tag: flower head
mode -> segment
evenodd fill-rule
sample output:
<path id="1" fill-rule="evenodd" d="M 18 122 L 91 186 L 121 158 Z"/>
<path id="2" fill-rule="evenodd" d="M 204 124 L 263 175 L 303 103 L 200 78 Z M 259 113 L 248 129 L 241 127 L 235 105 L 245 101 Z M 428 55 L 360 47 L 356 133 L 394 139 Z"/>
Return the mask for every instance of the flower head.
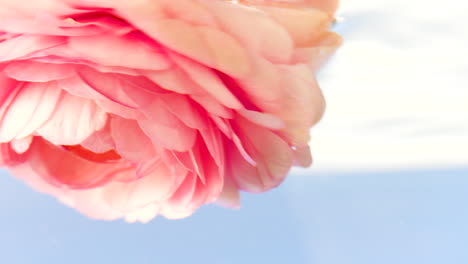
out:
<path id="1" fill-rule="evenodd" d="M 158 214 L 171 218 L 187 217 L 203 204 L 215 202 L 234 207 L 239 204 L 239 190 L 262 192 L 277 186 L 282 182 L 292 165 L 309 166 L 311 161 L 308 145 L 310 128 L 321 118 L 324 108 L 324 99 L 312 74 L 340 43 L 340 37 L 328 31 L 336 1 L 184 0 L 33 0 L 26 3 L 0 0 L 0 162 L 17 176 L 41 191 L 51 194 L 90 217 L 105 219 L 125 218 L 129 221 L 148 221 Z"/>

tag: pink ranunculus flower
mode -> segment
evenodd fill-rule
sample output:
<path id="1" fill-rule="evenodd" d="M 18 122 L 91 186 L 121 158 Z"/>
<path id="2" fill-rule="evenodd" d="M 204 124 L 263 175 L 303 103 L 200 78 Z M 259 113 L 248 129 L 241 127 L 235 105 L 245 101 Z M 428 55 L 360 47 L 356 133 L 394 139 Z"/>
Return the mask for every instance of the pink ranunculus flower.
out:
<path id="1" fill-rule="evenodd" d="M 0 0 L 0 162 L 17 176 L 39 190 L 57 197 L 66 204 L 93 218 L 147 222 L 158 214 L 171 218 L 182 218 L 191 214 L 203 204 L 215 202 L 232 207 L 239 206 L 239 191 L 263 192 L 281 184 L 292 165 L 309 166 L 311 161 L 308 145 L 310 127 L 320 119 L 324 109 L 324 100 L 313 73 L 340 43 L 340 38 L 329 30 L 336 4 L 335 0 L 245 0 L 241 1 L 197 0 L 40 0 L 18 1 Z"/>

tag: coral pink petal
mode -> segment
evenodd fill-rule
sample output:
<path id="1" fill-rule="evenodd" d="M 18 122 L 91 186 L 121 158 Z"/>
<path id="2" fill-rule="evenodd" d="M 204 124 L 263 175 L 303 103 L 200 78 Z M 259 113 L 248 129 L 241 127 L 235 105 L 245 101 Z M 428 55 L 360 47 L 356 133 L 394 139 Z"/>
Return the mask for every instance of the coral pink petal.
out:
<path id="1" fill-rule="evenodd" d="M 207 125 L 205 120 L 202 116 L 203 113 L 199 111 L 199 109 L 185 96 L 171 93 L 169 94 L 162 94 L 159 96 L 162 100 L 160 101 L 165 104 L 166 108 L 174 115 L 178 117 L 184 124 L 191 128 L 198 129 L 198 130 L 206 128 Z"/>
<path id="2" fill-rule="evenodd" d="M 145 133 L 155 144 L 172 150 L 181 151 L 187 151 L 193 146 L 196 136 L 196 130 L 189 127 L 182 122 L 168 110 L 160 100 L 161 99 L 155 99 L 151 105 L 142 110 L 149 120 L 139 120 L 138 123 Z"/>
<path id="3" fill-rule="evenodd" d="M 104 96 L 112 101 L 131 108 L 136 108 L 148 104 L 151 99 L 152 95 L 139 87 L 138 84 L 133 83 L 131 78 L 119 74 L 105 73 L 101 73 L 91 69 L 92 68 L 83 68 L 79 70 L 78 74 L 85 83 Z"/>
<path id="4" fill-rule="evenodd" d="M 241 109 L 237 111 L 239 114 L 251 122 L 262 126 L 273 130 L 279 130 L 285 128 L 285 125 L 283 121 L 279 118 L 274 115 L 266 113 L 244 109 Z"/>
<path id="5" fill-rule="evenodd" d="M 181 185 L 162 209 L 161 212 L 165 217 L 172 219 L 183 218 L 192 213 L 194 209 L 190 208 L 189 206 L 192 201 L 196 191 L 197 185 L 197 176 L 193 173 L 189 173 L 185 178 Z"/>
<path id="6" fill-rule="evenodd" d="M 110 128 L 112 137 L 115 144 L 115 148 L 120 155 L 129 161 L 137 163 L 141 161 L 152 157 L 156 155 L 154 148 L 152 146 L 151 140 L 145 135 L 135 120 L 129 120 L 114 116 L 110 121 Z"/>
<path id="7" fill-rule="evenodd" d="M 159 84 L 161 88 L 170 91 L 181 94 L 189 94 L 200 93 L 202 90 L 202 88 L 195 84 L 193 80 L 181 69 L 177 65 L 173 65 L 169 70 L 153 71 L 145 73 L 146 77 L 154 82 Z"/>
<path id="8" fill-rule="evenodd" d="M 199 131 L 206 145 L 208 151 L 216 164 L 220 167 L 224 167 L 225 162 L 223 141 L 222 137 L 220 133 L 214 126 L 210 121 L 208 127 Z"/>
<path id="9" fill-rule="evenodd" d="M 209 113 L 220 117 L 229 119 L 233 117 L 233 113 L 232 109 L 228 108 L 220 103 L 215 98 L 208 94 L 204 95 L 191 95 L 190 97 L 201 106 Z"/>
<path id="10" fill-rule="evenodd" d="M 106 183 L 119 174 L 127 171 L 132 168 L 127 163 L 99 163 L 90 161 L 67 150 L 53 145 L 41 139 L 35 139 L 30 147 L 29 156 L 29 162 L 34 171 L 40 175 L 47 181 L 53 185 L 58 186 L 65 185 L 70 188 L 79 189 L 95 187 Z"/>

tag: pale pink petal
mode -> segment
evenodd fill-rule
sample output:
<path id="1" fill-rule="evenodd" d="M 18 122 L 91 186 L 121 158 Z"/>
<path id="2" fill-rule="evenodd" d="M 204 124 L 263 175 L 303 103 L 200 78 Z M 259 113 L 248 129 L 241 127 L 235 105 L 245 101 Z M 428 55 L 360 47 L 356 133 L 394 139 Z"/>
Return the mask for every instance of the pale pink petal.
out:
<path id="1" fill-rule="evenodd" d="M 33 138 L 33 136 L 29 136 L 19 139 L 12 140 L 10 143 L 11 148 L 17 153 L 20 154 L 24 154 L 29 148 L 32 142 Z"/>
<path id="2" fill-rule="evenodd" d="M 269 130 L 252 124 L 241 118 L 237 118 L 236 123 L 241 132 L 240 134 L 245 145 L 246 150 L 253 158 L 256 162 L 256 166 L 254 167 L 241 159 L 237 151 L 231 151 L 233 161 L 231 165 L 231 174 L 240 188 L 255 192 L 268 190 L 276 186 L 281 183 L 291 167 L 293 162 L 293 157 L 289 145 L 277 135 Z"/>
<path id="3" fill-rule="evenodd" d="M 0 134 L 0 142 L 7 142 L 15 138 L 22 138 L 27 136 L 33 134 L 35 130 L 42 126 L 52 115 L 55 109 L 60 96 L 60 91 L 54 83 L 32 83 L 28 84 L 24 84 L 16 95 L 1 119 Z"/>
<path id="4" fill-rule="evenodd" d="M 293 154 L 294 164 L 295 165 L 303 167 L 309 167 L 312 163 L 312 158 L 309 145 L 304 147 L 294 147 L 292 151 Z"/>
<path id="5" fill-rule="evenodd" d="M 51 118 L 37 130 L 38 134 L 54 144 L 61 145 L 72 145 L 79 144 L 93 133 L 103 128 L 107 120 L 107 114 L 98 107 L 94 102 L 87 99 L 76 97 L 64 92 L 59 101 Z"/>
<path id="6" fill-rule="evenodd" d="M 128 212 L 125 215 L 125 220 L 128 222 L 132 223 L 136 222 L 147 223 L 158 215 L 161 206 L 157 204 L 150 204 L 142 208 L 139 208 L 135 210 Z"/>
<path id="7" fill-rule="evenodd" d="M 174 189 L 174 178 L 170 173 L 169 169 L 163 163 L 159 163 L 159 166 L 155 167 L 150 174 L 131 182 L 114 182 L 109 184 L 104 191 L 104 197 L 112 207 L 120 211 L 125 211 L 130 210 L 133 208 L 141 208 L 153 203 L 161 203 L 170 197 Z"/>

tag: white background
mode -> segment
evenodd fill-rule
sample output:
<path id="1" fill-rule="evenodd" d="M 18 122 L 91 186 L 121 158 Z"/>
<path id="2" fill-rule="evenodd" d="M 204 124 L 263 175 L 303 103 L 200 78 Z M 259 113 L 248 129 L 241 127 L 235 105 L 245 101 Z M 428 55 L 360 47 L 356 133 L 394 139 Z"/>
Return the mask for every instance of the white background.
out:
<path id="1" fill-rule="evenodd" d="M 334 29 L 344 37 L 345 43 L 319 75 L 319 80 L 327 100 L 327 111 L 321 123 L 312 129 L 312 150 L 316 169 L 369 169 L 445 167 L 468 165 L 468 5 L 466 1 L 382 0 L 344 0 L 338 13 L 341 19 Z"/>

